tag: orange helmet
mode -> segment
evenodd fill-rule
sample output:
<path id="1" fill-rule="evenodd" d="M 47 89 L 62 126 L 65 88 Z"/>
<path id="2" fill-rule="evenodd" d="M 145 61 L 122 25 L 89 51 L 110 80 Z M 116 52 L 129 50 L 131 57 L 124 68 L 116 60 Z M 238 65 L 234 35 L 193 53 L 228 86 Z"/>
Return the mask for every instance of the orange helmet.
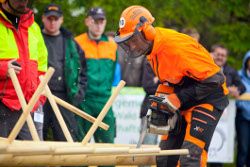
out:
<path id="1" fill-rule="evenodd" d="M 119 23 L 119 29 L 117 33 L 117 35 L 115 39 L 118 43 L 128 39 L 128 38 L 132 36 L 136 29 L 139 31 L 143 31 L 144 25 L 151 25 L 154 21 L 155 19 L 147 9 L 141 6 L 131 6 L 127 8 L 122 12 Z M 144 32 L 146 37 L 146 39 L 148 34 Z"/>
<path id="2" fill-rule="evenodd" d="M 0 0 L 0 3 L 4 3 L 6 1 L 4 0 Z"/>

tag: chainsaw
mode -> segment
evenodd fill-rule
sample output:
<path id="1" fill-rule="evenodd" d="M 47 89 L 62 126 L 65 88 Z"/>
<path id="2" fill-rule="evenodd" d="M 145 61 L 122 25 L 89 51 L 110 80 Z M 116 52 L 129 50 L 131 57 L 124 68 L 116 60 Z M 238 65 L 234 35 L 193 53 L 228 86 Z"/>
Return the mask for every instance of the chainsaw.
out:
<path id="1" fill-rule="evenodd" d="M 179 110 L 174 111 L 176 112 L 171 112 L 163 109 L 169 107 L 164 100 L 164 98 L 158 96 L 150 95 L 148 98 L 150 102 L 155 104 L 157 105 L 152 106 L 148 109 L 147 114 L 142 119 L 142 123 L 141 134 L 136 148 L 140 148 L 141 144 L 142 144 L 145 137 L 146 133 L 149 133 L 161 135 L 167 135 L 170 133 L 175 134 L 175 135 L 179 134 L 181 126 L 180 127 L 182 117 Z"/>

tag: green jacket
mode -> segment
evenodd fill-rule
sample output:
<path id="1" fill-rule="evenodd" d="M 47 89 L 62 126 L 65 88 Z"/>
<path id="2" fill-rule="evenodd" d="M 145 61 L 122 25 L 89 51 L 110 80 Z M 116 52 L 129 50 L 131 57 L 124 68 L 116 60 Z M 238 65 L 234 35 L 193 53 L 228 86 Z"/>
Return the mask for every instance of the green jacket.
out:
<path id="1" fill-rule="evenodd" d="M 75 39 L 83 50 L 84 50 L 86 58 L 87 64 L 87 75 L 88 83 L 86 93 L 86 98 L 93 98 L 98 101 L 106 101 L 109 96 L 111 95 L 112 83 L 114 79 L 114 75 L 117 58 L 117 54 L 116 53 L 117 49 L 117 45 L 116 44 L 113 40 L 112 38 L 108 38 L 106 35 L 102 35 L 101 39 L 98 42 L 93 40 L 89 39 L 87 32 L 76 37 Z"/>
<path id="2" fill-rule="evenodd" d="M 63 38 L 64 47 L 63 50 L 65 56 L 64 61 L 64 80 L 66 85 L 66 89 L 67 95 L 69 99 L 72 104 L 77 105 L 81 103 L 83 101 L 87 84 L 86 67 L 86 62 L 84 53 L 74 40 L 71 33 L 66 30 L 67 29 L 61 28 L 60 30 L 62 34 Z M 50 60 L 50 55 L 49 58 Z"/>

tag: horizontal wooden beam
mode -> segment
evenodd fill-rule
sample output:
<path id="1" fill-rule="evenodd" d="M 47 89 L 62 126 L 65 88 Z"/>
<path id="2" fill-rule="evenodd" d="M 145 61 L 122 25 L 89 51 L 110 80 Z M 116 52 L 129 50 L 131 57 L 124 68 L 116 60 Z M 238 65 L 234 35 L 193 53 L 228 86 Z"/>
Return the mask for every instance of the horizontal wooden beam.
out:
<path id="1" fill-rule="evenodd" d="M 157 156 L 187 154 L 189 150 L 163 150 L 165 151 L 161 151 L 158 153 L 147 153 L 143 155 L 144 154 L 135 154 L 127 155 L 129 154 L 117 155 L 109 155 L 97 156 L 93 154 L 91 155 L 85 155 L 81 154 L 77 155 L 42 155 L 22 156 L 14 156 L 10 154 L 0 154 L 0 166 L 57 166 L 55 165 L 62 166 L 80 166 L 85 165 L 83 166 L 98 165 L 155 165 L 155 157 Z"/>
<path id="2" fill-rule="evenodd" d="M 188 150 L 184 149 L 174 150 L 162 150 L 156 145 L 142 145 L 141 148 L 136 148 L 136 145 L 128 144 L 95 143 L 88 143 L 84 145 L 78 142 L 71 143 L 67 142 L 43 141 L 21 141 L 15 140 L 11 143 L 7 143 L 5 138 L 0 138 L 0 166 L 88 166 L 93 165 L 97 166 L 104 165 L 130 165 L 128 166 L 137 165 L 155 165 L 155 156 L 178 155 L 184 155 L 188 154 Z"/>
<path id="3" fill-rule="evenodd" d="M 250 101 L 250 93 L 246 93 L 242 94 L 239 98 L 236 99 L 240 100 L 243 100 Z"/>

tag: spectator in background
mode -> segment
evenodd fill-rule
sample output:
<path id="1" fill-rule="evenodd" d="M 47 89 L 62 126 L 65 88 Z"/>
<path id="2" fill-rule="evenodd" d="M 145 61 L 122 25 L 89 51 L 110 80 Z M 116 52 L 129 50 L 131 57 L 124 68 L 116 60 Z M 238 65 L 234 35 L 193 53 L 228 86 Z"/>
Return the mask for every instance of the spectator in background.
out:
<path id="1" fill-rule="evenodd" d="M 126 86 L 136 87 L 140 87 L 142 86 L 142 82 L 143 64 L 143 57 L 131 58 L 130 58 L 124 50 L 119 47 L 118 48 L 118 55 L 119 53 L 118 60 L 121 67 L 121 79 L 125 81 L 126 81 Z"/>
<path id="2" fill-rule="evenodd" d="M 86 18 L 85 23 L 88 28 L 88 32 L 80 35 L 75 38 L 78 43 L 84 51 L 86 55 L 87 65 L 87 75 L 88 83 L 86 93 L 85 100 L 80 106 L 84 111 L 93 116 L 97 117 L 109 98 L 111 94 L 112 82 L 113 82 L 116 63 L 117 57 L 117 46 L 113 39 L 103 34 L 105 29 L 106 23 L 106 18 L 105 13 L 103 9 L 99 7 L 94 7 L 89 10 Z M 95 142 L 100 143 L 114 143 L 115 133 L 115 119 L 114 114 L 111 107 L 103 121 L 110 126 L 108 132 L 98 128 L 94 135 Z M 78 125 L 80 132 L 80 138 L 82 139 L 88 131 L 92 124 L 86 121 L 79 117 L 77 117 Z"/>
<path id="3" fill-rule="evenodd" d="M 34 20 L 34 15 L 31 9 L 27 8 L 28 0 L 16 1 L 18 0 L 2 0 L 0 6 L 0 128 L 0 137 L 7 137 L 15 125 L 22 113 L 21 105 L 19 101 L 12 83 L 8 75 L 8 69 L 13 68 L 16 73 L 25 98 L 28 103 L 35 91 L 39 83 L 39 75 L 44 74 L 47 69 L 47 51 L 41 33 L 40 28 Z M 45 99 L 41 97 L 34 108 L 34 112 L 32 114 L 40 139 L 42 139 L 42 134 L 43 114 L 41 104 L 43 104 Z M 31 140 L 32 138 L 26 122 L 18 135 L 18 139 L 27 140 Z"/>
<path id="4" fill-rule="evenodd" d="M 250 101 L 244 101 L 238 100 L 236 103 L 237 110 L 236 117 L 236 130 L 238 143 L 237 148 L 237 162 L 236 160 L 237 167 L 242 167 L 245 165 L 248 167 L 250 167 Z M 250 94 L 250 51 L 248 51 L 243 59 L 242 68 L 239 72 L 241 79 L 246 88 L 246 92 Z"/>
<path id="5" fill-rule="evenodd" d="M 85 92 L 86 84 L 86 66 L 85 57 L 83 52 L 78 46 L 75 42 L 70 32 L 63 28 L 61 26 L 63 22 L 63 13 L 60 6 L 54 4 L 50 4 L 45 8 L 42 20 L 44 27 L 42 31 L 45 42 L 48 49 L 48 65 L 55 68 L 55 72 L 50 81 L 49 86 L 53 94 L 58 97 L 67 102 L 72 103 L 76 105 L 80 104 L 83 100 Z M 44 106 L 44 139 L 47 140 L 48 138 L 48 129 L 51 127 L 53 133 L 53 137 L 55 141 L 65 141 L 66 139 L 61 128 L 53 110 L 48 100 Z M 59 107 L 60 111 L 69 130 L 74 141 L 78 140 L 77 139 L 77 125 L 75 117 L 75 114 L 60 106 Z"/>
<path id="6" fill-rule="evenodd" d="M 211 49 L 211 53 L 216 64 L 221 68 L 223 72 L 226 77 L 226 82 L 229 93 L 232 97 L 237 98 L 243 93 L 244 93 L 246 89 L 241 80 L 236 70 L 228 65 L 227 63 L 228 55 L 228 49 L 224 47 L 224 46 L 220 44 L 215 44 L 217 45 L 213 45 Z"/>
<path id="7" fill-rule="evenodd" d="M 238 73 L 235 69 L 231 67 L 227 64 L 228 54 L 228 49 L 224 47 L 224 46 L 220 44 L 216 44 L 211 47 L 211 54 L 216 64 L 220 67 L 224 74 L 226 78 L 226 81 L 227 87 L 229 91 L 229 95 L 230 95 L 235 98 L 238 98 L 241 94 L 245 92 L 246 88 L 245 87 L 241 81 L 241 79 L 238 74 Z M 210 167 L 221 167 L 224 165 L 221 163 L 210 163 Z"/>
<path id="8" fill-rule="evenodd" d="M 198 32 L 195 28 L 185 28 L 180 32 L 186 34 L 192 37 L 198 42 L 199 42 L 200 38 L 200 36 Z"/>
<path id="9" fill-rule="evenodd" d="M 115 70 L 114 79 L 112 85 L 113 86 L 117 86 L 121 80 L 121 67 L 119 61 L 116 61 L 116 65 Z M 107 32 L 104 34 L 111 38 L 114 38 L 115 36 L 115 32 L 114 31 L 111 31 Z"/>
<path id="10" fill-rule="evenodd" d="M 113 86 L 117 86 L 121 80 L 121 68 L 119 63 L 117 60 L 116 64 L 114 78 L 112 85 Z"/>

